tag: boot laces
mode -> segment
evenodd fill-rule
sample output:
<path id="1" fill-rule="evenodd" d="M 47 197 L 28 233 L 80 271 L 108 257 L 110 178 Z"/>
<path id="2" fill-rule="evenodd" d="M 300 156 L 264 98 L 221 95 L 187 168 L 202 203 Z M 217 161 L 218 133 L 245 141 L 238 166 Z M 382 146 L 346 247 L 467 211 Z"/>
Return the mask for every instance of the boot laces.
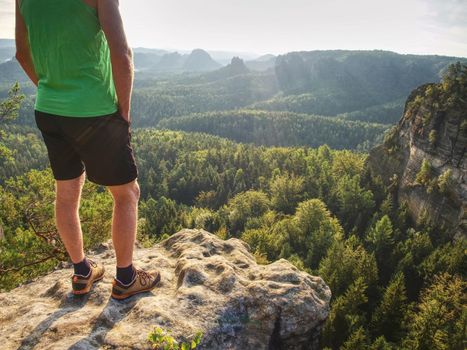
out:
<path id="1" fill-rule="evenodd" d="M 139 278 L 140 278 L 141 284 L 145 286 L 146 284 L 152 280 L 152 275 L 147 272 L 143 270 L 136 270 L 136 273 Z"/>
<path id="2" fill-rule="evenodd" d="M 90 265 L 91 266 L 95 268 L 97 267 L 97 263 L 90 259 L 87 259 L 87 260 Z"/>

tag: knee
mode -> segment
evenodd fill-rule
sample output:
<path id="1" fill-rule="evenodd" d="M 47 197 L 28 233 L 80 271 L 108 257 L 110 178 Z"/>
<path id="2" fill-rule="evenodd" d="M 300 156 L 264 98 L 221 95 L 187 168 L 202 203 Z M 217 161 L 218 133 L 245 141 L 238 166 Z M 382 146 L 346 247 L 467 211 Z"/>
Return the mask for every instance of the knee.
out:
<path id="1" fill-rule="evenodd" d="M 68 180 L 64 181 L 56 181 L 56 203 L 63 205 L 74 205 L 79 202 L 80 197 L 83 184 L 79 179 L 71 181 Z"/>
<path id="2" fill-rule="evenodd" d="M 79 200 L 79 196 L 77 194 L 63 193 L 58 193 L 57 191 L 56 195 L 55 202 L 57 205 L 64 206 L 76 206 Z"/>
<path id="3" fill-rule="evenodd" d="M 140 186 L 136 180 L 132 182 L 119 187 L 118 189 L 109 187 L 110 190 L 114 199 L 115 204 L 119 204 L 138 203 L 140 196 Z"/>
<path id="4" fill-rule="evenodd" d="M 140 191 L 140 187 L 138 182 L 136 180 L 132 188 L 133 195 L 135 199 L 136 202 L 138 202 L 140 197 L 141 192 Z"/>

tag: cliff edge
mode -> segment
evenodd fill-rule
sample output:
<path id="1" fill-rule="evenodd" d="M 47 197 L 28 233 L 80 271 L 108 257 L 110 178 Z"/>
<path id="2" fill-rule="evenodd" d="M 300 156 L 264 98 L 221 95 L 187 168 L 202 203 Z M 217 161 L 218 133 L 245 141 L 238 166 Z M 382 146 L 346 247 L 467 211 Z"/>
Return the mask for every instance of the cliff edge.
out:
<path id="1" fill-rule="evenodd" d="M 115 301 L 110 297 L 111 283 L 114 272 L 115 257 L 110 243 L 104 244 L 89 257 L 105 264 L 106 272 L 104 280 L 96 284 L 91 292 L 85 297 L 74 297 L 70 292 L 70 278 L 72 271 L 70 266 L 65 266 L 0 296 L 0 327 L 2 331 L 2 349 L 151 349 L 147 336 L 156 326 L 166 330 L 178 341 L 187 341 L 198 331 L 205 333 L 197 349 L 296 349 L 316 349 L 319 331 L 329 312 L 330 291 L 321 278 L 312 276 L 299 270 L 286 260 L 282 259 L 267 265 L 257 265 L 246 243 L 234 238 L 225 241 L 206 231 L 195 229 L 184 229 L 151 248 L 140 248 L 135 251 L 135 262 L 140 267 L 160 270 L 162 279 L 158 287 L 150 293 L 141 294 L 124 301 Z"/>
<path id="2" fill-rule="evenodd" d="M 450 66 L 441 84 L 426 84 L 414 90 L 407 100 L 404 113 L 399 123 L 386 135 L 384 143 L 371 151 L 368 160 L 369 170 L 373 176 L 379 176 L 390 189 L 399 204 L 406 204 L 411 217 L 415 223 L 423 222 L 444 230 L 453 235 L 467 235 L 467 166 L 465 161 L 467 145 L 467 65 L 459 64 Z"/>

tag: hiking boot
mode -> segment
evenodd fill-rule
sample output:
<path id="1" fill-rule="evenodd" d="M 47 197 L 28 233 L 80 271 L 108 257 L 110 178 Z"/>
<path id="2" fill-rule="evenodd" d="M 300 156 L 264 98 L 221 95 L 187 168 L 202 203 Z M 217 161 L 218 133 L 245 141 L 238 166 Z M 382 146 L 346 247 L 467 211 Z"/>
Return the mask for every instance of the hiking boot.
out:
<path id="1" fill-rule="evenodd" d="M 87 293 L 91 290 L 93 283 L 103 279 L 105 270 L 103 265 L 95 262 L 89 259 L 86 260 L 89 262 L 90 267 L 90 271 L 88 275 L 89 276 L 85 276 L 77 274 L 73 274 L 72 279 L 72 293 L 75 295 L 82 295 Z"/>
<path id="2" fill-rule="evenodd" d="M 147 272 L 140 269 L 135 268 L 135 276 L 133 280 L 129 285 L 125 285 L 115 278 L 114 277 L 111 296 L 115 299 L 122 300 L 136 294 L 152 290 L 157 285 L 161 278 L 160 272 L 156 271 Z"/>

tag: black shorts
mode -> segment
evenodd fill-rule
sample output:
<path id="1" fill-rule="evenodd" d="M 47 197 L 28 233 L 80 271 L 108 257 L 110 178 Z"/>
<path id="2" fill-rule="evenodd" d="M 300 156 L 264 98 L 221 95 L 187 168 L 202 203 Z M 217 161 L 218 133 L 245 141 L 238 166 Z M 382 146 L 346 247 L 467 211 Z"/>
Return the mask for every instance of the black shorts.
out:
<path id="1" fill-rule="evenodd" d="M 132 181 L 137 178 L 138 172 L 132 148 L 130 143 L 131 139 L 130 123 L 126 121 L 120 113 L 116 112 L 112 114 L 94 117 L 66 117 L 46 113 L 35 110 L 35 122 L 41 133 L 46 146 L 53 174 L 56 180 L 67 180 L 79 177 L 85 170 L 88 180 L 97 184 L 106 186 L 121 185 Z"/>

